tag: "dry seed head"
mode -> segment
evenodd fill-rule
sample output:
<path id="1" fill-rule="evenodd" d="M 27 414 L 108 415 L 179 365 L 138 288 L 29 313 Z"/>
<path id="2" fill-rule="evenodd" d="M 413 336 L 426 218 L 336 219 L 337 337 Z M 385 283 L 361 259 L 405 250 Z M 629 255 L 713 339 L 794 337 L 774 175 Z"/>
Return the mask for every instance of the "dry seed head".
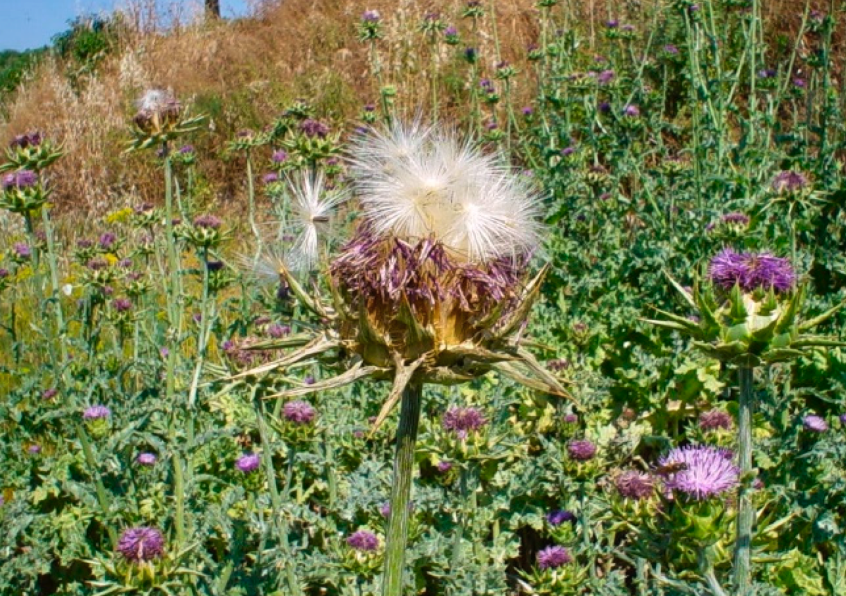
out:
<path id="1" fill-rule="evenodd" d="M 347 195 L 342 192 L 327 192 L 322 173 L 311 173 L 289 178 L 288 182 L 295 199 L 295 224 L 298 235 L 287 261 L 293 271 L 309 271 L 317 264 L 319 257 L 319 235 L 327 231 L 331 213 L 335 207 L 347 199 Z"/>

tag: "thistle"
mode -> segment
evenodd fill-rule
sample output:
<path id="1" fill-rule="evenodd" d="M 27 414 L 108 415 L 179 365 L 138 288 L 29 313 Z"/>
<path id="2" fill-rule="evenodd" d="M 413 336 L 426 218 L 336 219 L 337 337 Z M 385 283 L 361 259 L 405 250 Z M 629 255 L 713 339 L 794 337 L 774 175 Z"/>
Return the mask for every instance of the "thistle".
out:
<path id="1" fill-rule="evenodd" d="M 814 318 L 800 320 L 805 288 L 797 286 L 795 273 L 789 261 L 767 253 L 739 253 L 727 248 L 713 258 L 709 267 L 709 282 L 704 293 L 697 285 L 690 291 L 671 279 L 671 283 L 690 307 L 697 310 L 697 320 L 658 310 L 666 318 L 659 320 L 647 320 L 652 324 L 676 330 L 692 338 L 694 346 L 707 355 L 737 368 L 739 389 L 738 429 L 739 483 L 737 531 L 734 577 L 739 594 L 747 594 L 751 580 L 751 539 L 755 518 L 755 511 L 750 496 L 753 489 L 754 471 L 752 459 L 752 415 L 754 407 L 754 368 L 792 360 L 813 347 L 838 347 L 846 344 L 829 337 L 808 334 L 810 330 L 829 319 L 845 305 L 846 300 Z"/>
<path id="2" fill-rule="evenodd" d="M 183 135 L 197 130 L 204 120 L 205 116 L 190 117 L 179 101 L 170 92 L 159 89 L 152 89 L 145 92 L 136 103 L 137 112 L 133 118 L 133 125 L 131 129 L 132 138 L 126 151 L 132 151 L 164 146 L 170 141 Z"/>
<path id="3" fill-rule="evenodd" d="M 14 170 L 29 170 L 37 172 L 48 167 L 63 155 L 62 146 L 56 147 L 38 131 L 33 131 L 28 133 L 15 136 L 6 152 L 7 162 L 0 166 L 0 172 Z"/>
<path id="4" fill-rule="evenodd" d="M 524 385 L 553 395 L 570 397 L 559 381 L 524 348 L 521 334 L 547 268 L 528 280 L 528 263 L 540 240 L 538 200 L 522 180 L 506 168 L 451 133 L 436 132 L 418 124 L 358 138 L 350 165 L 363 218 L 356 232 L 331 262 L 327 273 L 332 302 L 308 292 L 291 273 L 291 266 L 281 262 L 277 273 L 303 305 L 324 323 L 319 333 L 263 342 L 265 348 L 300 347 L 289 355 L 233 376 L 233 381 L 283 373 L 295 364 L 317 358 L 335 360 L 345 373 L 280 392 L 270 397 L 295 397 L 341 386 L 366 378 L 393 382 L 391 389 L 372 428 L 376 430 L 402 399 L 393 492 L 386 550 L 384 595 L 400 594 L 414 451 L 424 384 L 452 385 L 467 382 L 494 370 Z"/>

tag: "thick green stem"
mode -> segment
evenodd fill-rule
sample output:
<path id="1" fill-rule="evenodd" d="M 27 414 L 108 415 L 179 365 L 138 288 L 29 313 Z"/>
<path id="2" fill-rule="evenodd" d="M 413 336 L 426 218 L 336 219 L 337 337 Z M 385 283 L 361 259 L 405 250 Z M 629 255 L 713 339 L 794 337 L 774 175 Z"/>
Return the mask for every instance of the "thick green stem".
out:
<path id="1" fill-rule="evenodd" d="M 84 429 L 80 425 L 75 424 L 75 430 L 81 444 L 88 468 L 95 481 L 95 487 L 98 503 L 104 516 L 103 521 L 106 527 L 112 547 L 117 547 L 117 535 L 115 529 L 110 523 L 110 503 L 106 491 L 99 473 L 97 463 L 92 450 L 90 442 Z"/>
<path id="2" fill-rule="evenodd" d="M 746 596 L 749 592 L 751 577 L 751 540 L 752 530 L 755 520 L 755 511 L 751 501 L 750 488 L 752 472 L 752 420 L 753 398 L 753 380 L 754 368 L 742 365 L 738 370 L 739 389 L 738 446 L 741 481 L 738 498 L 737 534 L 734 563 L 734 577 L 737 596 Z"/>
<path id="3" fill-rule="evenodd" d="M 402 400 L 399 424 L 397 431 L 397 442 L 390 510 L 386 543 L 385 563 L 382 590 L 382 596 L 402 596 L 404 561 L 409 523 L 409 506 L 414 466 L 414 453 L 421 411 L 422 385 L 410 384 L 404 390 Z"/>

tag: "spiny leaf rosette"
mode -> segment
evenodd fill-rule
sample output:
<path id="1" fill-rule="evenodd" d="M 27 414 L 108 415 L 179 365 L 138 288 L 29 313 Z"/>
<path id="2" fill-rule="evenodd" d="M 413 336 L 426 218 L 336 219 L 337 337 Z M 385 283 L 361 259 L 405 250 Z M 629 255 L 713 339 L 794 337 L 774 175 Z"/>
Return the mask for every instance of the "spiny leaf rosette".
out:
<path id="1" fill-rule="evenodd" d="M 758 253 L 738 253 L 728 247 L 712 258 L 709 268 L 709 285 L 703 293 L 697 285 L 690 291 L 671 279 L 671 283 L 680 292 L 687 303 L 697 311 L 698 318 L 689 318 L 658 310 L 666 319 L 648 321 L 656 325 L 677 330 L 692 337 L 694 345 L 709 356 L 724 362 L 746 367 L 756 367 L 762 364 L 786 361 L 801 355 L 806 348 L 845 345 L 828 337 L 807 334 L 806 332 L 827 320 L 846 303 L 841 303 L 818 316 L 804 321 L 798 320 L 804 297 L 804 288 L 796 286 L 796 275 L 789 261 L 766 252 Z"/>
<path id="2" fill-rule="evenodd" d="M 495 370 L 531 388 L 569 398 L 561 384 L 521 344 L 520 337 L 546 269 L 529 279 L 529 261 L 539 242 L 538 199 L 518 176 L 453 134 L 415 127 L 396 126 L 384 133 L 374 132 L 357 139 L 349 165 L 354 178 L 353 193 L 360 201 L 362 218 L 354 235 L 328 265 L 328 280 L 332 293 L 332 302 L 306 292 L 284 263 L 279 266 L 279 274 L 304 305 L 327 323 L 317 337 L 286 338 L 285 346 L 303 345 L 299 350 L 279 360 L 238 374 L 242 378 L 285 369 L 292 365 L 320 355 L 335 354 L 343 372 L 337 377 L 282 392 L 275 397 L 288 397 L 338 387 L 365 377 L 393 381 L 393 388 L 377 420 L 377 427 L 398 401 L 406 385 L 463 383 Z M 261 347 L 278 348 L 281 344 L 268 342 Z"/>

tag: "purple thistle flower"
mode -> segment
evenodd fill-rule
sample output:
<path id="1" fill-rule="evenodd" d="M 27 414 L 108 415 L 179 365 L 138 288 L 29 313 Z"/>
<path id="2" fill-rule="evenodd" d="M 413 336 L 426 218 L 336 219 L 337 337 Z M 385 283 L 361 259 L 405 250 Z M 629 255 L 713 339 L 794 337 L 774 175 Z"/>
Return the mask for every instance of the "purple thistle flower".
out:
<path id="1" fill-rule="evenodd" d="M 188 144 L 183 146 L 179 149 L 179 153 L 183 155 L 194 153 L 194 148 L 192 145 Z"/>
<path id="2" fill-rule="evenodd" d="M 263 175 L 262 178 L 263 183 L 267 184 L 271 184 L 277 182 L 279 178 L 278 174 L 274 172 L 270 172 Z"/>
<path id="3" fill-rule="evenodd" d="M 10 273 L 8 269 L 4 268 L 0 268 L 0 279 L 6 278 L 9 277 Z"/>
<path id="4" fill-rule="evenodd" d="M 308 137 L 312 137 L 325 138 L 329 132 L 329 127 L 325 124 L 319 121 L 312 119 L 305 119 L 300 125 L 300 130 Z"/>
<path id="5" fill-rule="evenodd" d="M 83 418 L 87 420 L 91 420 L 106 419 L 111 416 L 111 410 L 107 406 L 99 405 L 94 405 L 86 408 L 83 414 Z"/>
<path id="6" fill-rule="evenodd" d="M 495 89 L 493 83 L 490 79 L 485 78 L 481 79 L 479 84 L 484 92 L 490 94 L 494 93 Z"/>
<path id="7" fill-rule="evenodd" d="M 117 240 L 117 236 L 111 232 L 107 232 L 102 234 L 99 238 L 98 243 L 101 249 L 105 250 L 109 250 L 113 247 Z"/>
<path id="8" fill-rule="evenodd" d="M 799 77 L 794 77 L 792 82 L 795 87 L 801 89 L 806 88 L 807 84 L 805 80 Z"/>
<path id="9" fill-rule="evenodd" d="M 733 422 L 732 417 L 727 412 L 716 409 L 715 409 L 702 413 L 699 418 L 699 427 L 704 431 L 723 429 L 728 430 L 732 428 Z"/>
<path id="10" fill-rule="evenodd" d="M 389 518 L 391 510 L 391 507 L 390 502 L 386 502 L 379 506 L 379 512 L 385 519 Z"/>
<path id="11" fill-rule="evenodd" d="M 629 470 L 622 473 L 615 478 L 614 484 L 620 495 L 627 499 L 640 500 L 646 499 L 650 497 L 654 494 L 655 484 L 655 479 L 650 475 L 646 473 L 633 470 Z"/>
<path id="12" fill-rule="evenodd" d="M 554 545 L 543 549 L 537 553 L 537 561 L 539 569 L 552 569 L 560 567 L 573 561 L 571 556 L 565 547 Z"/>
<path id="13" fill-rule="evenodd" d="M 447 430 L 452 431 L 461 439 L 465 439 L 469 431 L 477 432 L 484 426 L 486 422 L 482 414 L 477 408 L 471 407 L 461 407 L 453 406 L 448 409 L 444 415 L 442 421 L 443 428 Z"/>
<path id="14" fill-rule="evenodd" d="M 19 189 L 29 188 L 35 186 L 38 181 L 38 177 L 35 172 L 28 170 L 22 170 L 20 171 L 8 174 L 3 179 L 3 188 L 8 189 L 15 187 Z"/>
<path id="15" fill-rule="evenodd" d="M 601 113 L 605 114 L 610 113 L 611 109 L 611 107 L 610 103 L 606 101 L 601 101 L 597 106 L 598 111 Z"/>
<path id="16" fill-rule="evenodd" d="M 763 69 L 759 70 L 757 74 L 759 78 L 764 79 L 769 79 L 777 77 L 777 71 L 774 69 Z"/>
<path id="17" fill-rule="evenodd" d="M 274 339 L 278 339 L 283 337 L 289 334 L 291 330 L 289 326 L 277 324 L 271 324 L 267 329 L 267 335 Z"/>
<path id="18" fill-rule="evenodd" d="M 597 75 L 597 82 L 601 85 L 606 85 L 612 82 L 615 78 L 615 72 L 612 70 L 605 70 Z"/>
<path id="19" fill-rule="evenodd" d="M 10 143 L 10 147 L 13 148 L 25 149 L 29 147 L 36 147 L 40 145 L 42 141 L 42 134 L 38 130 L 24 134 L 16 135 Z"/>
<path id="20" fill-rule="evenodd" d="M 307 402 L 300 400 L 295 400 L 285 404 L 283 408 L 283 414 L 286 420 L 297 425 L 306 425 L 312 423 L 316 415 L 316 410 Z"/>
<path id="21" fill-rule="evenodd" d="M 373 552 L 379 549 L 379 538 L 374 534 L 366 530 L 359 530 L 347 537 L 346 541 L 349 546 L 354 549 L 363 552 Z"/>
<path id="22" fill-rule="evenodd" d="M 250 453 L 241 455 L 236 461 L 235 466 L 240 472 L 247 474 L 256 471 L 260 465 L 260 458 L 258 454 Z"/>
<path id="23" fill-rule="evenodd" d="M 368 23 L 376 23 L 380 21 L 380 13 L 376 10 L 365 10 L 361 17 L 361 21 Z"/>
<path id="24" fill-rule="evenodd" d="M 477 50 L 471 47 L 467 47 L 464 51 L 464 57 L 466 61 L 470 62 L 474 62 L 477 58 Z"/>
<path id="25" fill-rule="evenodd" d="M 808 415 L 803 418 L 803 425 L 806 430 L 818 433 L 822 433 L 829 430 L 829 426 L 823 417 L 816 415 Z"/>
<path id="26" fill-rule="evenodd" d="M 621 30 L 627 32 L 633 32 L 635 29 L 634 25 L 629 24 L 625 24 L 621 26 Z"/>
<path id="27" fill-rule="evenodd" d="M 112 306 L 116 311 L 120 313 L 127 312 L 132 309 L 133 305 L 131 301 L 127 298 L 119 298 L 112 301 Z"/>
<path id="28" fill-rule="evenodd" d="M 841 414 L 839 417 L 840 423 L 846 425 L 846 414 Z"/>
<path id="29" fill-rule="evenodd" d="M 31 248 L 27 244 L 23 243 L 15 243 L 13 246 L 13 251 L 16 257 L 23 260 L 31 258 Z"/>
<path id="30" fill-rule="evenodd" d="M 288 153 L 284 150 L 279 149 L 273 152 L 271 156 L 271 162 L 278 164 L 285 162 L 288 158 Z"/>
<path id="31" fill-rule="evenodd" d="M 629 104 L 624 107 L 623 111 L 623 115 L 630 117 L 637 117 L 640 115 L 640 111 L 637 105 Z"/>
<path id="32" fill-rule="evenodd" d="M 671 55 L 678 55 L 679 51 L 677 47 L 671 44 L 667 44 L 663 48 L 665 52 Z"/>
<path id="33" fill-rule="evenodd" d="M 558 526 L 565 522 L 575 523 L 577 520 L 575 514 L 566 510 L 552 510 L 545 516 L 548 523 L 553 526 Z"/>
<path id="34" fill-rule="evenodd" d="M 616 29 L 619 25 L 619 21 L 615 19 L 611 19 L 613 20 L 607 20 L 605 24 L 608 29 Z"/>
<path id="35" fill-rule="evenodd" d="M 774 178 L 772 182 L 772 190 L 778 194 L 787 193 L 793 193 L 801 191 L 807 187 L 809 182 L 807 178 L 803 173 L 790 170 L 779 172 Z"/>
<path id="36" fill-rule="evenodd" d="M 576 149 L 572 146 L 568 146 L 560 151 L 561 155 L 565 157 L 569 156 L 575 153 Z"/>
<path id="37" fill-rule="evenodd" d="M 578 417 L 577 415 L 572 413 L 568 413 L 563 416 L 562 421 L 567 424 L 576 424 L 578 421 Z"/>
<path id="38" fill-rule="evenodd" d="M 29 446 L 27 450 L 29 454 L 35 455 L 40 453 L 42 451 L 42 447 L 40 445 L 34 444 Z"/>
<path id="39" fill-rule="evenodd" d="M 665 485 L 667 489 L 681 492 L 696 500 L 702 500 L 725 493 L 737 486 L 739 478 L 739 468 L 732 462 L 733 454 L 730 450 L 704 445 L 675 448 L 659 460 L 659 466 L 664 467 L 675 464 L 681 464 L 686 468 L 666 475 Z"/>
<path id="40" fill-rule="evenodd" d="M 447 37 L 455 37 L 458 35 L 458 31 L 456 27 L 454 26 L 448 26 L 444 31 L 444 35 Z"/>
<path id="41" fill-rule="evenodd" d="M 439 472 L 443 474 L 448 472 L 452 469 L 453 465 L 450 461 L 440 460 L 436 467 Z"/>
<path id="42" fill-rule="evenodd" d="M 521 109 L 521 113 L 525 116 L 530 116 L 534 113 L 532 107 L 528 106 L 525 106 Z"/>
<path id="43" fill-rule="evenodd" d="M 155 465 L 157 461 L 157 458 L 155 454 L 148 452 L 143 452 L 138 455 L 136 459 L 136 464 L 143 466 L 150 467 Z"/>
<path id="44" fill-rule="evenodd" d="M 58 393 L 57 389 L 55 388 L 48 388 L 43 391 L 41 397 L 45 400 L 49 400 L 55 397 Z"/>
<path id="45" fill-rule="evenodd" d="M 709 268 L 709 275 L 712 283 L 726 290 L 731 290 L 737 283 L 744 292 L 750 292 L 759 289 L 767 290 L 772 288 L 777 292 L 787 292 L 795 285 L 795 274 L 792 267 L 787 259 L 776 257 L 769 253 L 738 253 L 727 247 L 712 259 Z"/>
<path id="46" fill-rule="evenodd" d="M 207 214 L 205 215 L 201 215 L 196 217 L 193 221 L 194 226 L 199 228 L 208 229 L 219 229 L 222 225 L 222 220 L 214 215 Z"/>
<path id="47" fill-rule="evenodd" d="M 734 224 L 749 225 L 750 219 L 746 214 L 739 212 L 731 212 L 726 214 L 721 217 L 721 222 L 729 224 Z"/>
<path id="48" fill-rule="evenodd" d="M 577 461 L 587 461 L 592 459 L 596 455 L 597 449 L 595 444 L 588 440 L 573 440 L 568 443 L 567 448 L 569 454 L 571 458 Z"/>
<path id="49" fill-rule="evenodd" d="M 134 562 L 145 562 L 162 556 L 164 552 L 164 538 L 161 532 L 157 529 L 150 527 L 139 527 L 125 530 L 121 536 L 117 546 L 117 550 L 127 561 Z"/>

